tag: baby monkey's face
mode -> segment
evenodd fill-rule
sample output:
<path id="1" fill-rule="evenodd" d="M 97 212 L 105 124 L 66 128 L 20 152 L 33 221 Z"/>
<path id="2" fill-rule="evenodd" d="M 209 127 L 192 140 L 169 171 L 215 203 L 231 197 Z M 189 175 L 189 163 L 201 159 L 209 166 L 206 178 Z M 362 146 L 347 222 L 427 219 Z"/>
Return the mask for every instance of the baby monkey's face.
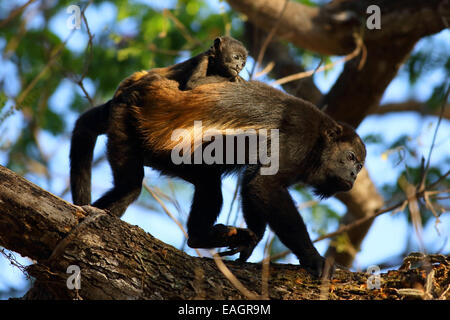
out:
<path id="1" fill-rule="evenodd" d="M 247 55 L 247 51 L 240 46 L 232 45 L 228 47 L 224 47 L 222 52 L 220 56 L 221 62 L 224 68 L 229 74 L 231 76 L 236 77 L 244 67 L 246 63 Z"/>
<path id="2" fill-rule="evenodd" d="M 245 66 L 248 53 L 244 45 L 239 41 L 231 37 L 227 36 L 223 36 L 215 39 L 214 44 L 211 49 L 213 53 L 213 62 L 211 62 L 215 65 L 214 69 L 219 70 L 219 75 L 225 77 L 236 77 Z"/>

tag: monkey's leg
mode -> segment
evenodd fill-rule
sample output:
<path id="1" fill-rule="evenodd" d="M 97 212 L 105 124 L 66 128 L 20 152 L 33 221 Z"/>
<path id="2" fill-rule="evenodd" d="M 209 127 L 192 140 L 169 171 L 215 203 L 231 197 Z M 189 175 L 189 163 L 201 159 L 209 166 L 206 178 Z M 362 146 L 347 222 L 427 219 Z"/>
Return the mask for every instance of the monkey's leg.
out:
<path id="1" fill-rule="evenodd" d="M 204 55 L 194 70 L 193 70 L 191 75 L 189 79 L 187 80 L 185 88 L 182 88 L 182 90 L 190 90 L 201 84 L 202 83 L 197 83 L 200 79 L 204 78 L 207 76 L 207 72 L 209 61 L 209 57 L 206 55 Z"/>
<path id="2" fill-rule="evenodd" d="M 221 188 L 221 182 L 220 175 L 213 178 L 209 178 L 195 183 L 195 189 L 193 201 L 187 225 L 189 238 L 188 245 L 193 248 L 206 248 L 225 247 L 236 248 L 247 242 L 254 237 L 253 233 L 247 229 L 231 227 L 220 224 L 214 224 L 220 212 L 223 202 Z"/>
<path id="3" fill-rule="evenodd" d="M 264 235 L 267 224 L 266 219 L 262 213 L 265 212 L 258 207 L 263 204 L 254 205 L 254 197 L 258 197 L 258 194 L 253 194 L 255 188 L 251 187 L 251 182 L 258 173 L 259 166 L 253 166 L 248 168 L 247 168 L 242 177 L 241 190 L 242 210 L 247 227 L 255 234 L 255 240 L 247 244 L 246 248 L 241 251 L 240 256 L 238 260 L 245 261 L 249 258 L 256 246 Z"/>
<path id="4" fill-rule="evenodd" d="M 272 230 L 275 232 L 283 244 L 287 246 L 299 259 L 302 266 L 315 276 L 320 276 L 324 266 L 325 260 L 316 250 L 310 238 L 302 218 L 297 210 L 291 197 L 281 178 L 276 175 L 268 176 L 256 174 L 242 185 L 242 193 L 243 209 L 249 228 L 257 234 L 261 239 L 263 232 L 263 221 L 267 221 Z M 248 258 L 243 255 L 243 259 Z"/>
<path id="5" fill-rule="evenodd" d="M 112 170 L 114 181 L 114 185 L 112 189 L 107 192 L 99 199 L 93 203 L 93 206 L 103 209 L 107 209 L 113 214 L 120 217 L 131 203 L 137 199 L 141 191 L 144 174 L 143 159 L 138 147 L 128 135 L 118 134 L 117 135 L 111 134 L 108 138 L 108 159 Z"/>

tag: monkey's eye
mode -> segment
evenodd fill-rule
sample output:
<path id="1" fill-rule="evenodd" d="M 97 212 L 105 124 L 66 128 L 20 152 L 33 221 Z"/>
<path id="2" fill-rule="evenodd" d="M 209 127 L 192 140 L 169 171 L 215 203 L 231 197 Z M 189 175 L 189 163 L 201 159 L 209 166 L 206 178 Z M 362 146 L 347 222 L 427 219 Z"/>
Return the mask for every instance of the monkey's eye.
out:
<path id="1" fill-rule="evenodd" d="M 347 160 L 350 161 L 356 161 L 356 158 L 353 152 L 348 152 L 347 155 Z"/>
<path id="2" fill-rule="evenodd" d="M 232 57 L 236 60 L 238 60 L 240 58 L 239 55 L 235 55 Z"/>
<path id="3" fill-rule="evenodd" d="M 358 172 L 360 172 L 363 166 L 360 162 L 358 165 L 357 163 L 357 167 L 356 167 Z"/>

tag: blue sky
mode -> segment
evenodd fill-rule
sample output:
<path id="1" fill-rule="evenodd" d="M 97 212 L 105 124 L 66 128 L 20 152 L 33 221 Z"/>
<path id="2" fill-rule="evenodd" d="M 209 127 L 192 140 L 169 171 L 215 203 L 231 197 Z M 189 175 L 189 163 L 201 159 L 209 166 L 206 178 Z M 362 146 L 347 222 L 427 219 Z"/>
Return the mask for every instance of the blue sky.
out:
<path id="1" fill-rule="evenodd" d="M 366 267 L 400 253 L 404 250 L 406 238 L 413 230 L 408 227 L 404 214 L 385 214 L 376 219 L 355 262 L 355 267 Z M 418 152 L 427 156 L 437 121 L 437 117 L 420 117 L 413 113 L 403 113 L 384 116 L 371 116 L 364 120 L 357 130 L 362 137 L 378 133 L 388 142 L 394 142 L 401 134 L 407 134 L 419 142 Z M 67 187 L 69 165 L 68 160 L 69 145 L 66 137 L 54 137 L 43 132 L 41 136 L 44 153 L 51 155 L 50 170 L 54 178 L 49 184 L 40 177 L 33 175 L 26 176 L 29 180 L 58 195 Z M 163 213 L 150 212 L 132 204 L 123 217 L 125 221 L 138 226 L 165 242 L 178 247 L 182 245 L 184 237 L 176 225 Z M 403 101 L 408 98 L 427 99 L 434 85 L 444 82 L 444 74 L 440 69 L 419 79 L 418 84 L 411 88 L 405 75 L 401 73 L 389 86 L 382 99 L 382 103 Z M 395 167 L 392 162 L 383 160 L 381 156 L 386 150 L 377 145 L 368 145 L 368 156 L 366 165 L 373 180 L 377 186 L 396 181 L 400 167 Z M 116 12 L 114 6 L 107 4 L 92 6 L 86 12 L 92 34 L 107 29 L 110 23 L 115 20 Z M 448 213 L 442 216 L 439 227 L 442 235 L 438 236 L 432 222 L 424 231 L 425 243 L 436 249 L 443 247 L 445 252 L 450 252 L 450 243 L 447 239 L 450 228 L 450 219 Z M 71 128 L 78 115 L 67 112 L 67 103 L 74 90 L 80 89 L 66 79 L 50 100 L 49 107 L 56 111 L 64 111 L 67 115 L 67 123 Z M 10 266 L 6 259 L 0 256 L 0 291 L 11 286 L 21 288 L 26 282 L 19 270 Z M 436 146 L 432 158 L 432 165 L 438 163 L 450 155 L 450 121 L 443 121 L 438 133 Z M 93 198 L 96 198 L 109 188 L 111 180 L 109 166 L 103 163 L 93 171 Z M 9 118 L 0 128 L 0 137 L 14 139 L 22 125 L 22 116 L 18 113 Z M 329 72 L 315 75 L 315 82 L 323 92 L 327 92 L 343 69 L 341 64 Z M 225 222 L 235 185 L 235 178 L 226 178 L 224 185 L 224 207 L 219 222 Z M 67 15 L 62 11 L 49 25 L 64 40 L 70 32 L 65 26 Z M 71 50 L 81 51 L 85 49 L 87 38 L 81 31 L 76 31 L 67 44 Z M 186 184 L 176 194 L 178 201 L 185 204 L 184 211 L 188 212 L 193 188 Z M 6 76 L 15 74 L 14 66 L 0 56 L 0 80 Z M 20 83 L 10 76 L 4 88 L 7 94 L 13 96 L 20 91 Z M 450 48 L 450 31 L 446 30 L 431 38 L 438 45 L 445 45 Z M 157 185 L 165 178 L 150 169 L 146 169 L 146 182 L 151 185 Z M 341 214 L 345 214 L 345 207 L 335 199 L 325 200 Z M 98 141 L 95 153 L 96 157 L 104 151 L 106 139 L 102 136 Z M 121 31 L 132 30 L 135 26 L 129 22 L 120 24 Z M 93 93 L 95 89 L 93 82 L 87 78 L 85 84 L 89 93 Z M 149 3 L 160 8 L 166 7 L 164 1 L 139 1 Z M 328 241 L 323 241 L 317 244 L 318 249 L 322 254 L 326 249 Z M 262 258 L 260 249 L 251 257 L 250 261 L 258 261 Z M 42 20 L 38 15 L 29 27 L 38 27 Z M 211 7 L 220 11 L 219 1 L 211 1 Z M 7 154 L 0 152 L 0 164 L 5 164 Z M 429 44 L 429 39 L 420 41 L 416 48 Z M 185 248 L 189 254 L 196 255 L 193 250 Z M 6 45 L 0 40 L 0 51 Z M 26 259 L 20 259 L 25 265 L 30 262 Z M 250 70 L 252 61 L 248 62 L 247 69 Z M 175 212 L 175 207 L 168 205 L 169 209 Z M 68 193 L 64 199 L 71 201 Z M 293 257 L 289 262 L 298 263 Z M 300 201 L 299 197 L 293 193 L 296 200 Z M 259 244 L 264 245 L 266 238 Z"/>

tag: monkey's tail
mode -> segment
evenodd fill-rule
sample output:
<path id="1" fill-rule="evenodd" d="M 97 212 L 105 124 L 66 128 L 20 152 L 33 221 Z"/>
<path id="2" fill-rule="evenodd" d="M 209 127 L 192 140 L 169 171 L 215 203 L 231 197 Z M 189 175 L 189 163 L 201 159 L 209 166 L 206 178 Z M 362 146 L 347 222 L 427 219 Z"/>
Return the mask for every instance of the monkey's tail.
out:
<path id="1" fill-rule="evenodd" d="M 91 203 L 91 172 L 93 153 L 97 137 L 102 134 L 106 133 L 108 127 L 111 104 L 111 99 L 105 104 L 92 108 L 81 115 L 76 122 L 72 135 L 70 153 L 70 180 L 73 203 L 77 205 L 86 205 Z"/>

